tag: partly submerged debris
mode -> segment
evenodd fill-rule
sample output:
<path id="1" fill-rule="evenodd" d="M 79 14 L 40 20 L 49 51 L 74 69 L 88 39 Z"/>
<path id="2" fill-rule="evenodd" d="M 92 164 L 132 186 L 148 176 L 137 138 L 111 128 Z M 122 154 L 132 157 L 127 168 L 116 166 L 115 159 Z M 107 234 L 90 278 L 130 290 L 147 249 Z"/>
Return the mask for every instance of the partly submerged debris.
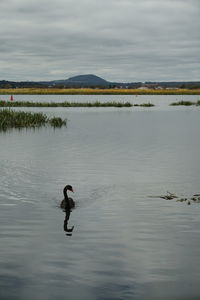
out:
<path id="1" fill-rule="evenodd" d="M 160 197 L 166 200 L 171 200 L 175 198 L 179 198 L 173 193 L 167 192 L 167 195 L 162 196 Z"/>
<path id="2" fill-rule="evenodd" d="M 159 198 L 167 200 L 172 200 L 176 198 L 177 199 L 176 202 L 184 202 L 188 204 L 189 205 L 191 205 L 191 202 L 196 203 L 200 203 L 200 194 L 195 194 L 191 197 L 188 198 L 178 197 L 176 194 L 169 192 L 168 191 L 166 195 L 150 196 L 148 197 L 155 198 Z"/>
<path id="3" fill-rule="evenodd" d="M 167 194 L 165 195 L 149 196 L 149 197 L 154 198 L 161 198 L 167 200 L 171 200 L 175 198 L 179 198 L 173 193 L 167 192 Z"/>

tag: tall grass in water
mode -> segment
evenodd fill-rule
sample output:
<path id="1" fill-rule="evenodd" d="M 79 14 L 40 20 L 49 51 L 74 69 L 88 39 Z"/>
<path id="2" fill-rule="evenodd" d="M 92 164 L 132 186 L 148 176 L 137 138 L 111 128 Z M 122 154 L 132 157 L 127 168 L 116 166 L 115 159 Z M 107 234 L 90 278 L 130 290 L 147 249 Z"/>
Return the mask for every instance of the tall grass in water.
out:
<path id="1" fill-rule="evenodd" d="M 62 118 L 48 118 L 45 114 L 41 113 L 23 112 L 15 111 L 8 109 L 2 109 L 4 110 L 0 110 L 0 130 L 5 130 L 13 128 L 29 128 L 27 127 L 33 128 L 40 127 L 45 125 L 48 124 L 54 127 L 61 127 L 62 125 L 66 125 L 66 121 L 61 119 Z"/>
<path id="2" fill-rule="evenodd" d="M 144 103 L 140 104 L 134 104 L 134 106 L 147 107 L 151 107 L 156 106 L 154 104 L 150 103 Z"/>
<path id="3" fill-rule="evenodd" d="M 0 101 L 0 107 L 118 107 L 116 108 L 127 107 L 137 106 L 146 107 L 151 107 L 155 105 L 150 103 L 136 104 L 132 104 L 129 102 L 98 102 L 100 101 L 92 102 L 47 102 L 49 103 L 42 102 L 16 101 L 12 102 L 6 101 Z"/>
<path id="4" fill-rule="evenodd" d="M 66 121 L 61 119 L 60 117 L 52 117 L 54 118 L 49 118 L 48 121 L 49 124 L 54 127 L 63 127 L 61 126 L 66 125 Z"/>
<path id="5" fill-rule="evenodd" d="M 193 105 L 200 106 L 200 100 L 196 101 L 198 102 L 186 101 L 184 101 L 174 102 L 169 105 L 173 106 L 177 106 L 179 105 L 188 106 L 192 106 Z"/>
<path id="6" fill-rule="evenodd" d="M 0 101 L 0 107 L 129 107 L 134 106 L 130 103 L 128 102 L 122 103 L 124 102 L 98 102 L 100 101 L 92 102 L 47 102 L 38 102 L 20 101 L 16 101 L 12 102 L 8 101 Z"/>

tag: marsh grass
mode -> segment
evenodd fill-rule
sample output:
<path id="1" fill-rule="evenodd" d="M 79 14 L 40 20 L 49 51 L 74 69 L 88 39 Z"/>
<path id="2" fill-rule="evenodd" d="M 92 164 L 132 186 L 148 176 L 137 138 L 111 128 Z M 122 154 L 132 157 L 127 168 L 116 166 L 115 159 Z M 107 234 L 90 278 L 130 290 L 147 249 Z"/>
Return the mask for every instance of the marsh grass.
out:
<path id="1" fill-rule="evenodd" d="M 186 106 L 192 106 L 193 105 L 200 106 L 200 100 L 196 101 L 198 102 L 186 101 L 184 101 L 174 102 L 169 105 L 173 106 L 177 106 L 181 105 Z"/>
<path id="2" fill-rule="evenodd" d="M 9 102 L 11 101 L 0 101 L 0 106 L 3 107 L 129 107 L 134 106 L 130 103 L 128 102 L 122 103 L 124 102 L 103 102 L 103 103 L 98 101 L 94 102 L 59 102 L 61 103 L 52 102 L 44 103 L 46 102 L 41 102 L 17 101 Z"/>
<path id="3" fill-rule="evenodd" d="M 200 93 L 200 89 L 193 89 L 195 90 L 187 89 L 160 89 L 158 90 L 152 89 L 108 89 L 88 88 L 15 88 L 11 89 L 0 89 L 0 94 L 4 95 L 29 94 L 29 95 L 34 94 L 42 95 L 43 94 L 50 94 L 77 95 L 149 95 L 182 95 L 186 94 L 191 95 L 199 95 Z"/>
<path id="4" fill-rule="evenodd" d="M 63 127 L 61 126 L 66 125 L 66 121 L 61 119 L 60 117 L 54 117 L 49 119 L 48 118 L 48 123 L 55 128 L 56 127 Z"/>
<path id="5" fill-rule="evenodd" d="M 4 109 L 0 110 L 0 130 L 5 130 L 13 128 L 34 128 L 44 126 L 48 124 L 54 127 L 60 127 L 64 125 L 66 125 L 66 120 L 62 120 L 61 118 L 52 117 L 54 118 L 49 118 L 44 114 L 40 112 L 38 113 L 27 112 L 10 110 L 11 109 Z"/>
<path id="6" fill-rule="evenodd" d="M 134 106 L 147 107 L 151 107 L 156 106 L 154 104 L 150 103 L 145 103 L 141 104 L 134 104 Z"/>
<path id="7" fill-rule="evenodd" d="M 126 107 L 138 106 L 145 107 L 151 107 L 155 105 L 150 103 L 136 104 L 132 104 L 129 102 L 98 102 L 100 101 L 93 102 L 62 102 L 58 103 L 54 102 L 47 102 L 49 103 L 41 102 L 17 101 L 12 102 L 8 101 L 0 101 L 0 107 L 115 107 L 119 108 Z"/>

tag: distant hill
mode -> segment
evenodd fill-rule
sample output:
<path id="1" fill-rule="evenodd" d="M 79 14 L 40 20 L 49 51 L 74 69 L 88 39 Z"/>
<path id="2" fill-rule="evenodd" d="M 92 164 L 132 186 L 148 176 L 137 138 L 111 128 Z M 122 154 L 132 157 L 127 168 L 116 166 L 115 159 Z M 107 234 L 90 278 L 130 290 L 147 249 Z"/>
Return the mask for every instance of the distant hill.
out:
<path id="1" fill-rule="evenodd" d="M 67 88 L 73 87 L 76 88 L 95 88 L 93 87 L 102 88 L 138 88 L 142 86 L 153 88 L 159 87 L 168 88 L 166 87 L 173 88 L 192 88 L 190 89 L 200 88 L 200 81 L 189 82 L 143 82 L 145 83 L 139 82 L 128 82 L 130 83 L 111 82 L 92 74 L 87 74 L 85 75 L 80 75 L 72 77 L 67 79 L 48 81 L 28 81 L 18 82 L 2 80 L 0 82 L 0 88 L 44 88 L 48 87 Z"/>
<path id="2" fill-rule="evenodd" d="M 91 74 L 87 74 L 85 75 L 80 75 L 68 78 L 69 79 L 61 80 L 57 80 L 49 82 L 43 82 L 43 84 L 51 84 L 52 86 L 56 86 L 75 87 L 109 87 L 110 84 L 111 83 L 95 75 Z"/>
<path id="3" fill-rule="evenodd" d="M 91 85 L 95 86 L 102 85 L 102 86 L 109 85 L 109 82 L 97 76 L 92 74 L 87 74 L 89 75 L 82 75 L 71 77 L 67 80 L 64 82 L 68 83 L 77 84 Z"/>

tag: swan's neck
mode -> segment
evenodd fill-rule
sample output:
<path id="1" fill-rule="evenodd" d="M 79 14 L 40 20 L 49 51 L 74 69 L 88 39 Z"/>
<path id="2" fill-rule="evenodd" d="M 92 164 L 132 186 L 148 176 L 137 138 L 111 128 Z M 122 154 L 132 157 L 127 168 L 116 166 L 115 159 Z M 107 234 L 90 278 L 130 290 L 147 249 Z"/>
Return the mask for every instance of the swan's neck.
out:
<path id="1" fill-rule="evenodd" d="M 64 197 L 66 199 L 68 199 L 67 190 L 65 187 L 63 191 Z"/>

